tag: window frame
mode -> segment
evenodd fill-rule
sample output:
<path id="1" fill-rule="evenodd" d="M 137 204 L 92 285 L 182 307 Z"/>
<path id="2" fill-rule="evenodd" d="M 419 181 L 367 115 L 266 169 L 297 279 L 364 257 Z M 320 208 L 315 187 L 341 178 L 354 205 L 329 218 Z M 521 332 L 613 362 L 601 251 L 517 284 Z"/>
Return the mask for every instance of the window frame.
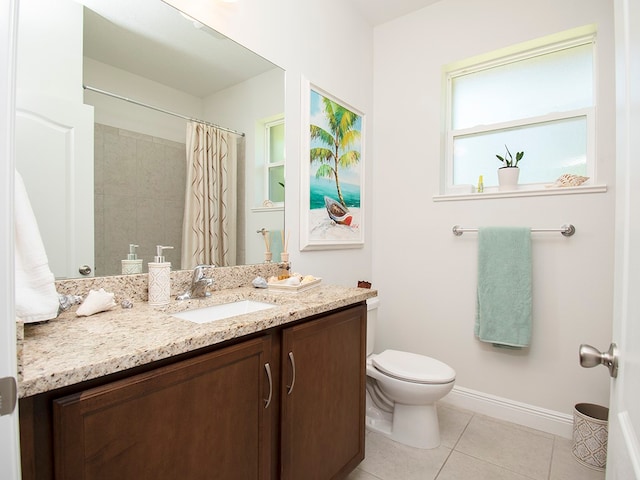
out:
<path id="1" fill-rule="evenodd" d="M 274 206 L 284 206 L 284 200 L 281 202 L 276 202 L 271 199 L 270 192 L 270 177 L 269 173 L 272 168 L 285 167 L 285 155 L 283 154 L 282 161 L 276 162 L 271 162 L 271 137 L 270 132 L 273 127 L 280 125 L 285 125 L 285 120 L 284 115 L 281 115 L 264 122 L 264 169 L 263 186 L 265 195 L 265 199 L 269 201 Z"/>
<path id="2" fill-rule="evenodd" d="M 595 184 L 597 172 L 596 150 L 597 64 L 596 31 L 595 26 L 589 25 L 492 52 L 448 65 L 443 68 L 443 83 L 445 101 L 443 107 L 443 142 L 441 190 L 442 195 L 454 195 L 463 193 L 474 193 L 475 186 L 453 184 L 453 146 L 455 138 L 475 134 L 479 134 L 538 125 L 553 121 L 582 117 L 586 118 L 587 143 L 586 148 L 586 176 L 590 177 L 589 185 Z M 555 112 L 539 116 L 525 117 L 514 120 L 470 127 L 456 130 L 452 129 L 453 80 L 458 77 L 549 54 L 566 49 L 591 44 L 592 54 L 592 78 L 593 88 L 592 105 L 585 108 Z M 518 191 L 545 189 L 547 183 L 524 183 L 518 185 Z M 490 193 L 498 193 L 498 186 L 485 186 L 484 191 Z"/>

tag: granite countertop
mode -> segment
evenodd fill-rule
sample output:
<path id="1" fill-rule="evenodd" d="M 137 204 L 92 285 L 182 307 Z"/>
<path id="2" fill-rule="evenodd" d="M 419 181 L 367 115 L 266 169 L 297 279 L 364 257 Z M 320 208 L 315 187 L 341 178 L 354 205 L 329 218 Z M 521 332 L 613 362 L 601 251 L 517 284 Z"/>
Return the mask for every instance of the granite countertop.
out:
<path id="1" fill-rule="evenodd" d="M 19 397 L 26 397 L 128 369 L 229 340 L 363 301 L 378 294 L 373 290 L 320 284 L 317 288 L 298 293 L 278 293 L 250 287 L 233 288 L 214 292 L 210 298 L 179 301 L 174 300 L 167 306 L 155 307 L 138 300 L 131 309 L 117 308 L 87 317 L 77 317 L 74 312 L 65 312 L 56 319 L 39 324 L 24 325 L 24 340 L 22 352 L 23 371 L 19 386 Z M 277 304 L 274 308 L 205 324 L 199 324 L 170 316 L 178 311 L 249 299 Z"/>

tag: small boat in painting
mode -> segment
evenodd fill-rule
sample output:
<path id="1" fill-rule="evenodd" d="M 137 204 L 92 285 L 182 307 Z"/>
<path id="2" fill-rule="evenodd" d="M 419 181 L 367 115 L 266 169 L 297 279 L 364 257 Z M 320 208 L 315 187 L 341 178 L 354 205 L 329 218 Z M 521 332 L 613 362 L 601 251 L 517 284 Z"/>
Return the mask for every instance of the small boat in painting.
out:
<path id="1" fill-rule="evenodd" d="M 348 208 L 344 206 L 340 203 L 333 199 L 327 196 L 324 196 L 325 207 L 326 207 L 329 217 L 336 223 L 345 225 L 350 226 L 353 219 L 352 215 L 349 212 Z"/>

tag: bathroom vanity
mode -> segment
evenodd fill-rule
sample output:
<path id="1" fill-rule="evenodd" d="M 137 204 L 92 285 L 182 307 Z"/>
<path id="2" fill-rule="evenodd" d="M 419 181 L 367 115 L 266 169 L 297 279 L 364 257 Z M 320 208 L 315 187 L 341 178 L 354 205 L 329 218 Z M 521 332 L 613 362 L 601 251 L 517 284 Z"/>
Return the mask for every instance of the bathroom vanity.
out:
<path id="1" fill-rule="evenodd" d="M 69 315 L 44 324 L 25 326 L 24 371 L 20 389 L 20 417 L 23 479 L 119 478 L 188 479 L 319 479 L 344 478 L 364 457 L 366 299 L 377 294 L 371 290 L 323 285 L 302 294 L 272 293 L 249 288 L 224 289 L 207 299 L 175 302 L 161 309 L 138 303 L 132 310 L 118 309 L 81 319 Z M 171 316 L 180 310 L 233 301 L 243 297 L 275 304 L 275 308 L 199 325 Z"/>

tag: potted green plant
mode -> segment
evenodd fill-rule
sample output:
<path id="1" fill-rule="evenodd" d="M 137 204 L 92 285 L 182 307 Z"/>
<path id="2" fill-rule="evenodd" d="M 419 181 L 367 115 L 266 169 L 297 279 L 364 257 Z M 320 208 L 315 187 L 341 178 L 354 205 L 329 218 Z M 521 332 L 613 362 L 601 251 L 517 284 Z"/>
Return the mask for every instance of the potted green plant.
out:
<path id="1" fill-rule="evenodd" d="M 506 145 L 505 146 L 506 152 L 504 156 L 496 155 L 499 161 L 503 163 L 503 166 L 498 169 L 499 190 L 510 190 L 514 189 L 518 182 L 519 174 L 519 169 L 518 164 L 524 155 L 524 151 L 516 152 L 515 159 Z"/>

